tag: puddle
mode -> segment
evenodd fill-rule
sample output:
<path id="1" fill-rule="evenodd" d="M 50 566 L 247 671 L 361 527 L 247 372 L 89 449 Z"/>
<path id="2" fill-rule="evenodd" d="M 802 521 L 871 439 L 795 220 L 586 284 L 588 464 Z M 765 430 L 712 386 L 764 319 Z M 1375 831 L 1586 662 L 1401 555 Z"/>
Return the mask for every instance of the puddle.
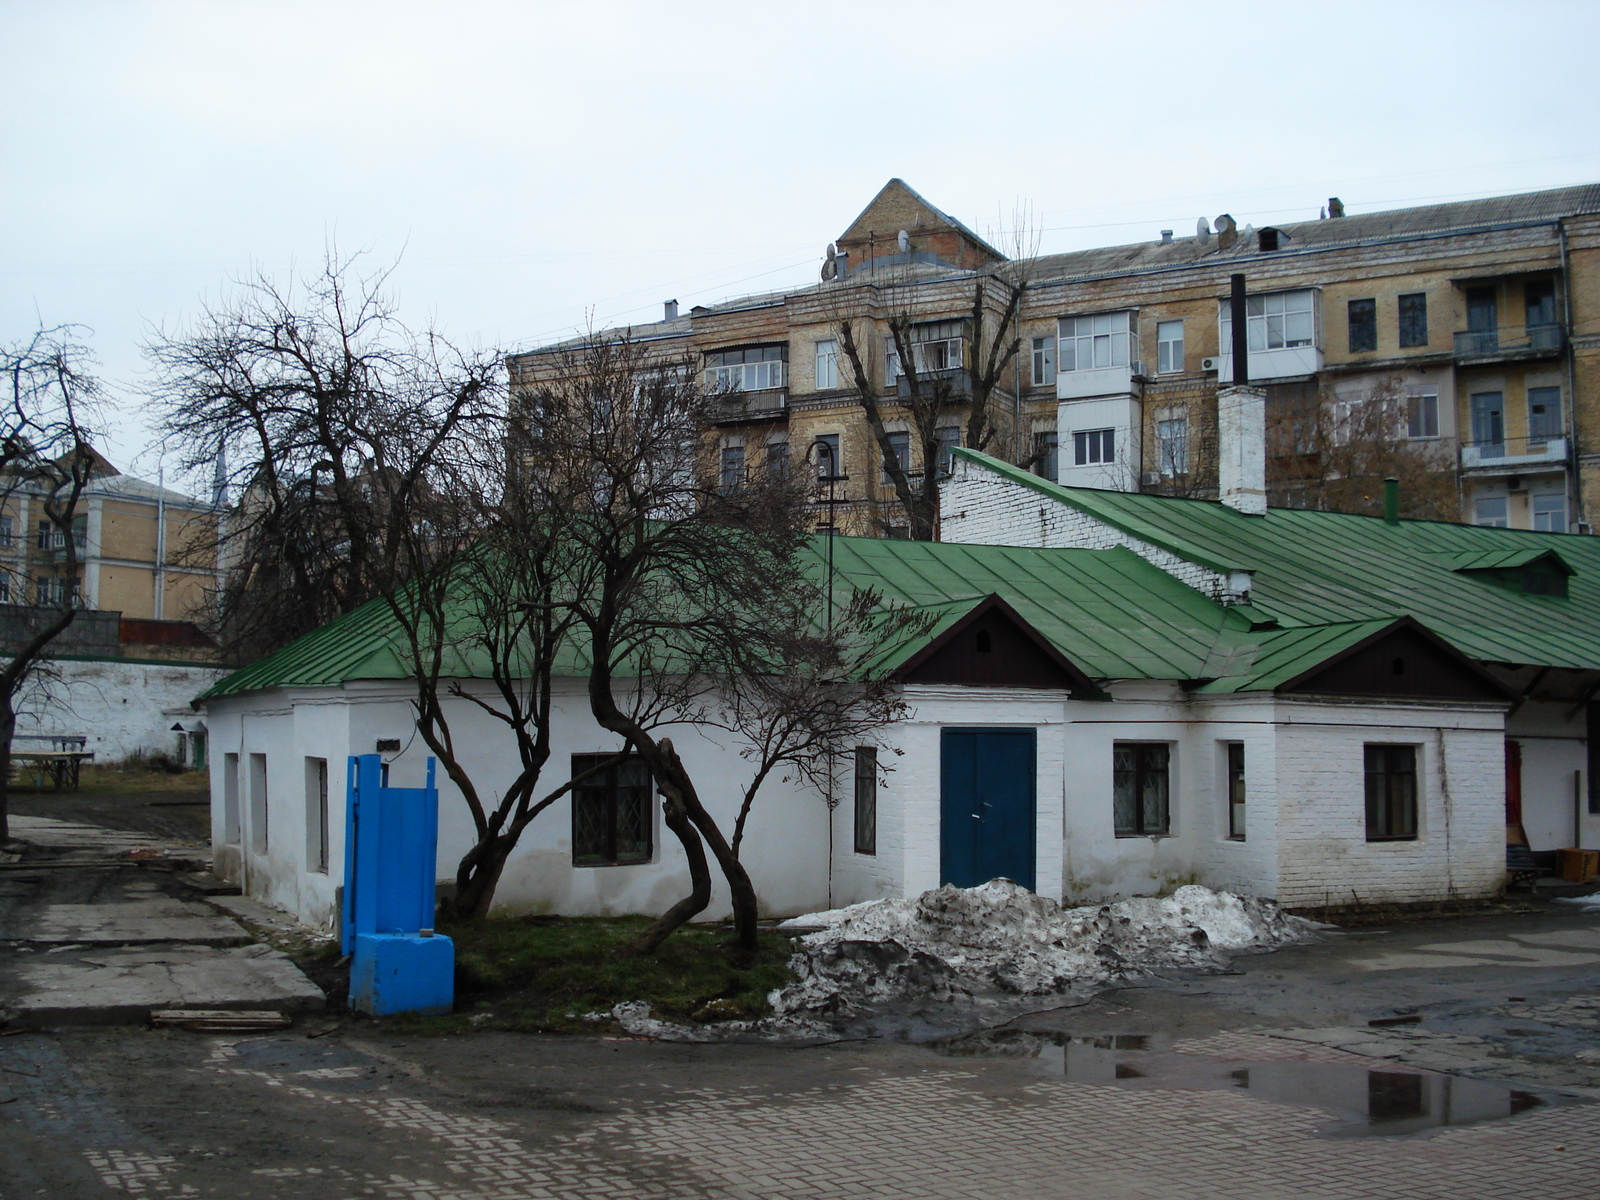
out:
<path id="1" fill-rule="evenodd" d="M 1034 1072 L 1067 1082 L 1161 1090 L 1241 1089 L 1256 1100 L 1322 1109 L 1333 1118 L 1316 1132 L 1325 1137 L 1398 1136 L 1513 1117 L 1536 1107 L 1576 1102 L 1567 1097 L 1526 1090 L 1499 1083 L 1410 1070 L 1394 1065 L 1379 1069 L 1292 1060 L 1257 1062 L 1231 1061 L 1170 1051 L 1170 1039 L 1156 1035 L 1075 1035 L 1020 1031 L 994 1031 L 932 1043 L 929 1047 L 942 1055 L 1025 1059 Z"/>

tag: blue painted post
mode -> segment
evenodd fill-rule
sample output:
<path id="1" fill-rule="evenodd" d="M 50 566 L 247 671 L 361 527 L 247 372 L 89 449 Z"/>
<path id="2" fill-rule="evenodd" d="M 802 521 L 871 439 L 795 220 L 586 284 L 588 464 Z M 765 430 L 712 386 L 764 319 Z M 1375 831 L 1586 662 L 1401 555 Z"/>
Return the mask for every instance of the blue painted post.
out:
<path id="1" fill-rule="evenodd" d="M 350 1006 L 378 1015 L 405 1012 L 449 1012 L 453 1004 L 453 942 L 432 933 L 435 906 L 438 815 L 434 759 L 428 758 L 425 788 L 387 787 L 381 757 L 374 754 L 349 758 L 345 900 L 341 943 L 352 959 Z"/>

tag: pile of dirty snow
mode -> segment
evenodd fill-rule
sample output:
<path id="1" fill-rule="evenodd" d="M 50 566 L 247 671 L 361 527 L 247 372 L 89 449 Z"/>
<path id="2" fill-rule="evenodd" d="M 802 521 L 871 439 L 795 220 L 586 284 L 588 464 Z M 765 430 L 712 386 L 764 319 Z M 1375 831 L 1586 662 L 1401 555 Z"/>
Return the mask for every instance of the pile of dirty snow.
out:
<path id="1" fill-rule="evenodd" d="M 791 965 L 799 981 L 770 994 L 775 1014 L 848 1017 L 894 1002 L 1045 996 L 1081 991 L 1166 968 L 1219 970 L 1228 964 L 1224 952 L 1264 948 L 1311 939 L 1319 925 L 1281 912 L 1275 903 L 1189 885 L 1164 898 L 1137 898 L 1110 904 L 1068 908 L 1001 878 L 968 890 L 946 885 L 912 899 L 874 901 L 796 918 L 779 926 L 780 931 L 816 930 L 801 937 Z"/>

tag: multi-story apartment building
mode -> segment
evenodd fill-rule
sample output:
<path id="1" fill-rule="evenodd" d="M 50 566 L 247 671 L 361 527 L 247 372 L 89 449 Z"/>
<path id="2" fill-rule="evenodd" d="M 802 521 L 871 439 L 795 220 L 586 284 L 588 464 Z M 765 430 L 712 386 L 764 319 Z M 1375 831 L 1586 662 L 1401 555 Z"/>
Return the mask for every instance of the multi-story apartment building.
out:
<path id="1" fill-rule="evenodd" d="M 727 399 L 715 434 L 722 472 L 729 478 L 808 456 L 835 482 L 829 518 L 851 533 L 892 532 L 903 523 L 840 342 L 840 322 L 850 320 L 862 368 L 880 401 L 895 455 L 915 456 L 891 321 L 908 322 L 919 372 L 940 378 L 956 401 L 970 392 L 1009 289 L 1025 282 L 1016 353 L 989 383 L 994 440 L 985 448 L 1066 484 L 1215 495 L 1215 396 L 1234 376 L 1229 298 L 1231 277 L 1245 276 L 1249 382 L 1265 388 L 1280 459 L 1336 474 L 1341 468 L 1328 448 L 1355 434 L 1351 411 L 1380 411 L 1384 434 L 1453 485 L 1461 520 L 1522 528 L 1588 531 L 1600 486 L 1600 184 L 1349 217 L 1334 199 L 1317 220 L 1254 229 L 1225 216 L 1200 221 L 1193 235 L 1014 261 L 894 179 L 828 249 L 818 285 L 679 311 L 670 301 L 663 320 L 626 331 L 665 360 L 690 361 Z M 555 346 L 511 357 L 513 385 L 534 387 Z M 940 427 L 940 442 L 961 442 L 965 417 L 957 404 Z M 1305 432 L 1308 422 L 1328 431 L 1322 442 Z"/>
<path id="2" fill-rule="evenodd" d="M 0 513 L 0 604 L 55 604 L 74 597 L 85 609 L 117 611 L 129 620 L 189 621 L 201 613 L 216 586 L 215 551 L 219 511 L 211 504 L 118 471 L 98 456 L 95 471 L 77 505 L 73 553 L 66 553 L 65 533 L 43 517 L 41 497 L 22 487 L 10 492 Z"/>

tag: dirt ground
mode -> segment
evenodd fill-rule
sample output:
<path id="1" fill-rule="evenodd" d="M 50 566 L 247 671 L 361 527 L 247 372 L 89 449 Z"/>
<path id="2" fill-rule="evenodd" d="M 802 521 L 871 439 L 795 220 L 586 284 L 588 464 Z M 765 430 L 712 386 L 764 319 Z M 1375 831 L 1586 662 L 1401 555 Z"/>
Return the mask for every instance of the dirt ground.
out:
<path id="1" fill-rule="evenodd" d="M 119 793 L 78 791 L 49 792 L 11 791 L 9 798 L 9 811 L 19 815 L 46 817 L 122 830 L 130 830 L 187 842 L 208 843 L 210 836 L 209 796 L 207 789 L 190 787 Z"/>

